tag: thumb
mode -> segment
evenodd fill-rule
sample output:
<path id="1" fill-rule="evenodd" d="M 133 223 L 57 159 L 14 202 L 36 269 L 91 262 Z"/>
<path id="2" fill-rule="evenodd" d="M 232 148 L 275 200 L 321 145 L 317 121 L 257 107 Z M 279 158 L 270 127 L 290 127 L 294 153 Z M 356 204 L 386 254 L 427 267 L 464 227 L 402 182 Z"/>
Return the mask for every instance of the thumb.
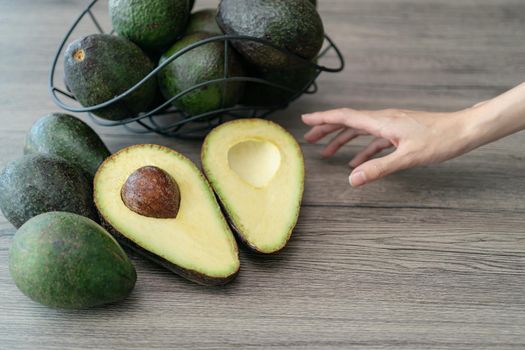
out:
<path id="1" fill-rule="evenodd" d="M 399 157 L 398 152 L 394 152 L 383 157 L 370 160 L 364 163 L 352 171 L 349 179 L 351 187 L 358 187 L 379 179 L 404 168 L 405 168 L 403 157 Z"/>

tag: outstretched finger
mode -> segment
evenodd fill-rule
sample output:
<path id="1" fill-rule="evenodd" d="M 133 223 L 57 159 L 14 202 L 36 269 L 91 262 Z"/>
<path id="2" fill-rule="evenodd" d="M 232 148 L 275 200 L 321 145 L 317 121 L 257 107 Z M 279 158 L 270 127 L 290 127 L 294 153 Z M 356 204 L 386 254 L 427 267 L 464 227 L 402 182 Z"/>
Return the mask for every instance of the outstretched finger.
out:
<path id="1" fill-rule="evenodd" d="M 324 125 L 320 125 L 312 127 L 304 136 L 305 140 L 310 143 L 314 143 L 320 140 L 326 136 L 338 130 L 345 128 L 345 126 L 343 125 L 334 125 L 326 124 Z"/>
<path id="2" fill-rule="evenodd" d="M 303 115 L 302 118 L 304 123 L 311 126 L 330 124 L 341 124 L 354 129 L 362 130 L 374 135 L 379 136 L 379 132 L 383 121 L 380 114 L 370 112 L 353 110 L 351 109 L 346 108 L 342 109 L 339 109 Z"/>
<path id="3" fill-rule="evenodd" d="M 397 171 L 407 168 L 409 165 L 405 157 L 401 157 L 401 152 L 397 151 L 380 158 L 375 158 L 364 163 L 355 169 L 354 169 L 349 178 L 350 184 L 354 187 L 358 187 L 370 183 Z"/>
<path id="4" fill-rule="evenodd" d="M 359 136 L 363 134 L 363 132 L 352 128 L 347 128 L 334 137 L 327 146 L 323 149 L 322 153 L 321 153 L 323 157 L 330 157 L 334 155 L 342 146 Z"/>
<path id="5" fill-rule="evenodd" d="M 381 152 L 386 149 L 390 148 L 393 146 L 391 142 L 385 139 L 381 138 L 377 138 L 370 142 L 368 146 L 360 152 L 350 161 L 349 165 L 354 168 L 358 167 L 360 165 L 371 158 L 375 155 Z"/>

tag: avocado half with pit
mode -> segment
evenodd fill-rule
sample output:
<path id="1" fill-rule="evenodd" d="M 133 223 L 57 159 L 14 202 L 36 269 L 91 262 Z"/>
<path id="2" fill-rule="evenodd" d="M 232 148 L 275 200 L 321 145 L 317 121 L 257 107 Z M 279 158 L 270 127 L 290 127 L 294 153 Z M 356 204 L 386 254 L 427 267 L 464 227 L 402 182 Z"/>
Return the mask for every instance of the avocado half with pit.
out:
<path id="1" fill-rule="evenodd" d="M 251 248 L 259 252 L 268 254 L 277 252 L 285 247 L 298 220 L 304 188 L 304 163 L 302 151 L 294 137 L 276 123 L 260 119 L 240 119 L 217 126 L 205 139 L 201 154 L 203 169 L 239 237 Z"/>
<path id="2" fill-rule="evenodd" d="M 236 241 L 223 215 L 210 186 L 198 168 L 189 159 L 177 152 L 168 148 L 156 145 L 145 144 L 132 146 L 119 151 L 104 161 L 97 172 L 94 182 L 94 197 L 95 203 L 107 228 L 120 242 L 141 254 L 186 278 L 197 283 L 207 285 L 219 285 L 227 283 L 237 275 L 240 266 Z"/>

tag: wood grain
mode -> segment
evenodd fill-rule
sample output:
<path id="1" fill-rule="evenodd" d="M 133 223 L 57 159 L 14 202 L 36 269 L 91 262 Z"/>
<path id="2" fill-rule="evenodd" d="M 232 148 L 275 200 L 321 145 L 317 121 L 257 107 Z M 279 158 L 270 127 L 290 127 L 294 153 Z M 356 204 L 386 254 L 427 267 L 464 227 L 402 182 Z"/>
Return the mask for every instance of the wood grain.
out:
<path id="1" fill-rule="evenodd" d="M 223 288 L 204 288 L 186 281 L 130 253 L 139 273 L 138 285 L 130 298 L 123 303 L 93 310 L 68 312 L 52 310 L 31 302 L 16 289 L 8 274 L 8 249 L 15 229 L 1 216 L 0 221 L 0 349 L 282 349 L 525 349 L 525 171 L 524 154 L 525 134 L 520 133 L 445 164 L 405 171 L 362 189 L 349 188 L 347 160 L 367 141 L 362 139 L 344 148 L 333 160 L 322 160 L 318 154 L 322 146 L 302 143 L 307 167 L 306 192 L 301 217 L 289 246 L 279 255 L 264 258 L 241 249 L 242 269 L 237 281 Z M 525 80 L 525 3 L 521 0 L 320 0 L 320 8 L 327 31 L 344 53 L 348 65 L 344 73 L 322 75 L 319 94 L 305 97 L 274 117 L 300 140 L 306 129 L 297 118 L 303 112 L 349 106 L 356 108 L 397 107 L 446 111 L 462 108 L 491 97 Z M 0 166 L 21 155 L 26 131 L 39 116 L 57 110 L 47 92 L 47 76 L 52 56 L 67 26 L 88 0 L 0 1 L 0 103 L 2 107 L 0 130 Z M 197 162 L 201 143 L 130 134 L 126 129 L 94 126 L 112 151 L 137 143 L 157 143 L 176 148 Z M 197 7 L 214 7 L 218 1 L 197 0 Z M 108 29 L 104 4 L 95 10 Z M 88 24 L 79 35 L 95 31 Z"/>

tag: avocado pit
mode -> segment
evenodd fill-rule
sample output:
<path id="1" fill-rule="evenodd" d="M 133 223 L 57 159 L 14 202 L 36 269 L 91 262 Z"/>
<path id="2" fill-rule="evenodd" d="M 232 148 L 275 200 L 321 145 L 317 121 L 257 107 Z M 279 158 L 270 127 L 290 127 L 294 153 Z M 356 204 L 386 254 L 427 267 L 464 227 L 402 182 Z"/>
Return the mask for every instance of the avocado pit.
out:
<path id="1" fill-rule="evenodd" d="M 147 217 L 168 219 L 176 217 L 180 206 L 180 191 L 177 183 L 172 177 L 163 170 L 154 166 L 145 166 L 137 170 L 130 175 L 122 187 L 121 192 L 121 197 L 125 205 L 131 210 L 139 214 Z"/>

